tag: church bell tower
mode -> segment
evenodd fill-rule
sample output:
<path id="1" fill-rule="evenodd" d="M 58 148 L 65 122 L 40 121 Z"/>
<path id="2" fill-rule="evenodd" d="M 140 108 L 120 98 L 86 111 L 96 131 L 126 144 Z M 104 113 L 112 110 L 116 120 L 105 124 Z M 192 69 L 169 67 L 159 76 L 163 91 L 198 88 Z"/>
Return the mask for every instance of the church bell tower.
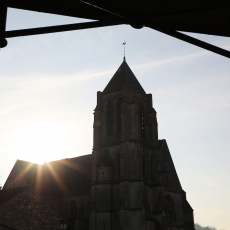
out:
<path id="1" fill-rule="evenodd" d="M 144 190 L 145 184 L 154 183 L 158 183 L 158 171 L 156 163 L 158 144 L 158 133 L 156 112 L 152 105 L 152 95 L 146 93 L 131 70 L 124 58 L 122 63 L 102 93 L 101 91 L 97 92 L 97 103 L 94 115 L 94 132 L 93 155 L 92 184 L 90 194 L 91 204 L 90 222 L 89 230 L 95 230 L 97 229 L 104 230 L 136 229 L 141 230 L 145 230 L 145 223 Z"/>

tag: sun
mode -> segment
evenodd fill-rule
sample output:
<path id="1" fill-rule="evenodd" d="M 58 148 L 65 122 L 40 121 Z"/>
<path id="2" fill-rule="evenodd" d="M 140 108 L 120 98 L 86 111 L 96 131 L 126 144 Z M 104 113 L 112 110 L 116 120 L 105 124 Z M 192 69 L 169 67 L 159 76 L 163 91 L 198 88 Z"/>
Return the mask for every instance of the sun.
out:
<path id="1" fill-rule="evenodd" d="M 31 124 L 27 126 L 20 128 L 12 133 L 9 138 L 10 152 L 17 156 L 15 158 L 36 163 L 43 164 L 45 160 L 46 162 L 56 160 L 62 158 L 64 159 L 69 147 L 68 134 L 67 129 L 59 124 L 45 123 L 37 123 L 35 124 Z"/>

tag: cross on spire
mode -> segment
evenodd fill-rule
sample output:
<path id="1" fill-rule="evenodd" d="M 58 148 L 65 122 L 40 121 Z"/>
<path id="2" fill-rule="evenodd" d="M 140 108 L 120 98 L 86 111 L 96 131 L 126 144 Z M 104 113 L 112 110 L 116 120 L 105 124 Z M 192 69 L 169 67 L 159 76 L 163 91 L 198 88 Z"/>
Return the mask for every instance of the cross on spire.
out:
<path id="1" fill-rule="evenodd" d="M 123 46 L 124 44 L 124 61 L 125 59 L 125 47 L 126 43 L 124 38 Z"/>

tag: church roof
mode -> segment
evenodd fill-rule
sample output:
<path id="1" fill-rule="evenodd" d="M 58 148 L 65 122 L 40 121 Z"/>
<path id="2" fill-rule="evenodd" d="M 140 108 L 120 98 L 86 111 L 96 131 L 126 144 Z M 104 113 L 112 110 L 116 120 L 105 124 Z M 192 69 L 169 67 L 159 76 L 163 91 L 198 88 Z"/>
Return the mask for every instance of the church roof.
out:
<path id="1" fill-rule="evenodd" d="M 134 89 L 135 89 L 141 93 L 145 94 L 145 92 L 141 85 L 126 62 L 125 57 L 124 60 L 114 75 L 105 88 L 103 92 L 104 93 L 106 93 L 121 89 L 124 85 L 129 84 L 130 84 L 134 85 Z"/>
<path id="2" fill-rule="evenodd" d="M 90 189 L 92 173 L 91 168 L 92 170 L 92 162 L 93 158 L 91 153 L 88 155 L 80 156 L 78 157 L 49 162 L 47 166 L 43 165 L 49 170 L 44 171 L 45 178 L 44 179 L 45 190 L 50 189 L 52 192 L 56 190 L 61 189 L 63 193 L 66 189 L 67 194 L 77 195 L 88 194 Z M 55 181 L 55 179 L 52 174 L 53 170 L 59 177 L 59 182 Z M 62 186 L 66 188 L 64 189 L 63 191 Z M 52 168 L 52 170 L 48 169 Z"/>
<path id="3" fill-rule="evenodd" d="M 51 194 L 57 198 L 60 197 L 66 193 L 78 195 L 83 194 L 88 194 L 90 189 L 92 173 L 92 163 L 93 159 L 92 154 L 88 154 L 90 155 L 86 155 L 73 158 L 69 158 L 56 161 L 49 162 L 39 166 L 39 165 L 33 163 L 17 160 L 17 161 L 12 171 L 5 184 L 8 184 L 9 186 L 4 185 L 3 190 L 0 190 L 0 202 L 5 199 L 9 196 L 14 195 L 14 193 L 22 190 L 20 183 L 20 180 L 25 180 L 26 185 L 33 184 L 42 196 L 47 196 Z M 16 177 L 19 180 L 16 186 L 20 186 L 20 187 L 16 188 L 11 191 L 10 187 L 12 187 Z M 17 165 L 21 166 L 20 170 L 14 170 Z M 24 175 L 20 177 L 18 175 Z M 4 191 L 10 191 L 5 193 Z M 12 172 L 14 172 L 14 176 Z"/>
<path id="4" fill-rule="evenodd" d="M 29 186 L 26 186 L 22 187 L 15 188 L 4 190 L 0 190 L 0 204 L 1 204 L 7 201 L 20 193 L 29 188 L 27 187 Z"/>

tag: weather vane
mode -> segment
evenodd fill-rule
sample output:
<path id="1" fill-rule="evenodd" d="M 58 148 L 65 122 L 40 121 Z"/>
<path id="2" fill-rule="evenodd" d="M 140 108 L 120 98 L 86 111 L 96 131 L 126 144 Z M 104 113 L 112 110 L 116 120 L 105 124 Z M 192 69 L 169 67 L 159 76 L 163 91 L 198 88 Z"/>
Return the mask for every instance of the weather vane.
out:
<path id="1" fill-rule="evenodd" d="M 124 44 L 124 59 L 125 57 L 125 47 L 126 43 L 124 38 L 123 46 Z"/>

